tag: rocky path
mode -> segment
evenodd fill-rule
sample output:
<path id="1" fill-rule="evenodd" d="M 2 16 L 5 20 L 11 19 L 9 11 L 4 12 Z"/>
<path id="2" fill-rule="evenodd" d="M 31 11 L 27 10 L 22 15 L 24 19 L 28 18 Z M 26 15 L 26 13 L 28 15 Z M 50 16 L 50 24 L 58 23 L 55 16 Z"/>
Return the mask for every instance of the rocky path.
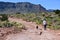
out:
<path id="1" fill-rule="evenodd" d="M 56 40 L 60 40 L 60 39 L 57 38 L 59 37 L 55 35 L 48 30 L 46 30 L 44 31 L 41 27 L 38 29 L 35 28 L 36 24 L 31 22 L 26 22 L 20 19 L 17 19 L 9 18 L 10 21 L 14 21 L 24 24 L 28 29 L 20 33 L 8 35 L 6 38 L 6 40 Z M 42 31 L 42 34 L 40 36 L 40 32 Z M 43 30 L 40 30 L 41 29 Z"/>

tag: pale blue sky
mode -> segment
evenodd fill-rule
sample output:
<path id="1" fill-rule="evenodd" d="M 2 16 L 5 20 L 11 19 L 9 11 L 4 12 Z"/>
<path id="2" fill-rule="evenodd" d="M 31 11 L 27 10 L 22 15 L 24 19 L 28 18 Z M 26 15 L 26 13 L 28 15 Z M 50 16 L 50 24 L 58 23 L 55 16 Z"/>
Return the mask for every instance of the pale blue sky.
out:
<path id="1" fill-rule="evenodd" d="M 60 9 L 60 0 L 0 0 L 0 1 L 9 2 L 29 2 L 35 4 L 40 4 L 47 9 Z"/>

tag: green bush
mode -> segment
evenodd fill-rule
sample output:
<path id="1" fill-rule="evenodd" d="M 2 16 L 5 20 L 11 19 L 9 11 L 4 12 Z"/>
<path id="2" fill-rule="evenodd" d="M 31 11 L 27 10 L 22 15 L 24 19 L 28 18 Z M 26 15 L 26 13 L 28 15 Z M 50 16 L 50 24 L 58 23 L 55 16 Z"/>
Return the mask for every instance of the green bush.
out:
<path id="1" fill-rule="evenodd" d="M 22 29 L 26 30 L 26 28 L 23 24 L 15 22 L 13 22 L 14 24 L 14 29 L 17 31 L 21 31 Z"/>
<path id="2" fill-rule="evenodd" d="M 6 14 L 0 14 L 1 17 L 2 15 L 2 18 L 0 18 L 1 21 L 5 21 L 8 20 L 8 15 Z"/>
<path id="3" fill-rule="evenodd" d="M 50 29 L 60 29 L 60 27 L 59 26 L 60 26 L 60 17 L 58 15 L 60 14 L 60 12 L 58 13 L 58 15 L 55 13 L 54 12 L 46 12 L 46 13 L 42 12 L 42 13 L 36 13 L 36 14 L 35 13 L 26 13 L 26 14 L 21 14 L 21 13 L 20 14 L 18 13 L 18 14 L 14 14 L 14 15 L 16 18 L 20 18 L 23 19 L 24 21 L 27 21 L 27 22 L 36 22 L 36 24 L 42 24 L 42 21 L 45 18 L 47 20 L 48 26 Z M 55 26 L 54 24 L 56 24 Z M 57 27 L 55 28 L 55 27 Z M 58 25 L 59 25 L 59 26 Z"/>

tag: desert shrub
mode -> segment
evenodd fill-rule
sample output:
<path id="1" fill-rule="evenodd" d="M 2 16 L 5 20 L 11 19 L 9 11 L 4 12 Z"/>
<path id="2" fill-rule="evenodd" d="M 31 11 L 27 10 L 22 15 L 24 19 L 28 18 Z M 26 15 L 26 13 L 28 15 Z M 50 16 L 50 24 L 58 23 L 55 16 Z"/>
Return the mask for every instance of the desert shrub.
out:
<path id="1" fill-rule="evenodd" d="M 12 27 L 13 25 L 14 24 L 7 22 L 9 23 L 5 23 L 3 24 L 4 26 L 5 27 Z"/>
<path id="2" fill-rule="evenodd" d="M 7 21 L 4 21 L 0 24 L 2 24 L 2 27 L 12 27 L 14 25 L 12 23 Z"/>
<path id="3" fill-rule="evenodd" d="M 47 13 L 42 12 L 42 13 L 36 13 L 36 14 L 35 13 L 26 13 L 26 14 L 22 14 L 20 13 L 20 14 L 19 13 L 16 15 L 15 13 L 14 15 L 16 18 L 20 18 L 23 19 L 24 21 L 31 22 L 32 21 L 32 22 L 36 22 L 36 24 L 42 24 L 42 21 L 45 18 L 47 21 L 48 22 L 48 28 L 50 28 L 50 29 L 55 29 L 55 27 L 58 29 L 60 25 L 60 17 L 58 16 L 60 13 L 57 14 L 53 12 L 47 12 Z M 56 24 L 56 25 L 53 25 Z M 59 26 L 58 26 L 59 25 Z M 58 28 L 57 28 L 58 27 Z"/>
<path id="4" fill-rule="evenodd" d="M 55 14 L 57 14 L 60 18 L 60 10 L 56 9 L 58 10 L 54 10 Z"/>
<path id="5" fill-rule="evenodd" d="M 22 14 L 19 12 L 15 13 L 18 14 Z"/>
<path id="6" fill-rule="evenodd" d="M 8 15 L 6 14 L 0 14 L 1 17 L 2 15 L 2 18 L 0 18 L 1 21 L 5 21 L 8 20 Z"/>
<path id="7" fill-rule="evenodd" d="M 60 10 L 56 9 L 58 10 L 54 10 L 54 11 L 56 14 L 60 14 Z"/>
<path id="8" fill-rule="evenodd" d="M 23 24 L 15 22 L 13 22 L 14 24 L 14 30 L 17 31 L 22 31 L 22 29 L 26 29 L 26 28 Z"/>
<path id="9" fill-rule="evenodd" d="M 0 20 L 0 27 L 2 27 L 2 22 Z"/>
<path id="10" fill-rule="evenodd" d="M 53 26 L 48 26 L 46 27 L 53 30 Z"/>
<path id="11" fill-rule="evenodd" d="M 12 27 L 14 25 L 10 22 L 6 21 L 1 21 L 0 23 L 0 27 Z"/>
<path id="12" fill-rule="evenodd" d="M 37 23 L 35 24 L 41 24 L 41 21 L 39 20 L 34 21 Z"/>
<path id="13" fill-rule="evenodd" d="M 54 26 L 48 26 L 49 29 L 58 30 L 60 29 L 60 26 L 56 25 Z"/>
<path id="14" fill-rule="evenodd" d="M 33 21 L 37 23 L 35 24 L 41 24 L 42 22 L 42 21 L 40 17 L 36 17 L 32 19 L 34 20 Z"/>
<path id="15" fill-rule="evenodd" d="M 60 29 L 60 26 L 56 26 L 56 29 Z"/>

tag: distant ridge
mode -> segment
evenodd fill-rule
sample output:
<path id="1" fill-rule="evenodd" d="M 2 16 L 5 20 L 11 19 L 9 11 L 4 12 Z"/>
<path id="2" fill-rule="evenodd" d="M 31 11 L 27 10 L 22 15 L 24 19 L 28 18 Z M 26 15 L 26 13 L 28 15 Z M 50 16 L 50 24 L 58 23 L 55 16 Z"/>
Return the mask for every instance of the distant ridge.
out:
<path id="1" fill-rule="evenodd" d="M 47 11 L 44 7 L 39 4 L 38 5 L 27 2 L 20 2 L 16 3 L 10 2 L 0 2 L 0 13 L 14 13 L 18 12 L 23 13 L 35 13 L 46 12 Z"/>

